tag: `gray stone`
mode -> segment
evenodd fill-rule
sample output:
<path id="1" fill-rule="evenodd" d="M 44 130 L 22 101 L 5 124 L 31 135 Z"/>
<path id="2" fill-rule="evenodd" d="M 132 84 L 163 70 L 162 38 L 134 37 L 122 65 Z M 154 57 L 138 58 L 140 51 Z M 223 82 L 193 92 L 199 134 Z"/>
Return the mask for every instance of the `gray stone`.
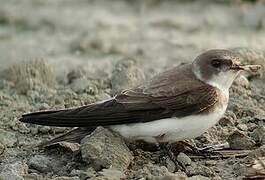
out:
<path id="1" fill-rule="evenodd" d="M 247 171 L 247 166 L 245 164 L 239 163 L 235 163 L 233 166 L 233 172 L 238 176 L 242 176 L 246 175 Z"/>
<path id="2" fill-rule="evenodd" d="M 17 137 L 16 137 L 15 133 L 1 129 L 0 130 L 0 142 L 7 147 L 13 147 L 17 141 Z"/>
<path id="3" fill-rule="evenodd" d="M 208 177 L 213 177 L 215 174 L 213 170 L 208 167 L 205 166 L 198 163 L 196 163 L 192 162 L 191 165 L 192 166 L 187 166 L 186 169 L 186 174 L 189 176 L 193 176 L 200 175 Z"/>
<path id="4" fill-rule="evenodd" d="M 193 176 L 186 179 L 189 180 L 210 180 L 210 178 L 208 177 L 203 176 L 199 175 L 195 175 L 197 176 Z"/>
<path id="5" fill-rule="evenodd" d="M 177 174 L 169 173 L 163 176 L 157 176 L 159 177 L 155 176 L 150 179 L 155 180 L 186 180 L 187 178 L 188 177 L 182 174 Z"/>
<path id="6" fill-rule="evenodd" d="M 213 160 L 207 160 L 206 162 L 205 160 L 205 165 L 208 166 L 215 166 L 217 163 L 217 161 Z"/>
<path id="7" fill-rule="evenodd" d="M 235 149 L 243 150 L 244 149 L 250 149 L 254 147 L 255 143 L 252 139 L 243 133 L 237 130 L 235 131 L 229 136 L 227 140 L 230 146 L 230 148 Z"/>
<path id="8" fill-rule="evenodd" d="M 31 173 L 23 176 L 24 180 L 44 180 L 43 176 L 36 173 Z"/>
<path id="9" fill-rule="evenodd" d="M 96 169 L 109 168 L 111 167 L 116 169 L 123 170 L 127 168 L 133 158 L 133 156 L 130 151 L 121 137 L 102 127 L 98 127 L 96 130 L 89 135 L 84 138 L 81 142 L 81 152 L 83 160 L 87 162 L 87 163 L 91 163 L 93 168 Z"/>
<path id="10" fill-rule="evenodd" d="M 98 173 L 103 176 L 105 176 L 103 177 L 109 180 L 111 180 L 124 179 L 125 177 L 125 175 L 122 171 L 110 168 L 111 169 L 104 169 L 100 172 Z"/>
<path id="11" fill-rule="evenodd" d="M 225 114 L 225 116 L 219 120 L 219 124 L 222 126 L 234 126 L 235 122 L 237 118 L 235 114 L 234 113 L 234 112 L 228 110 Z"/>
<path id="12" fill-rule="evenodd" d="M 168 174 L 169 173 L 166 167 L 164 166 L 162 166 L 154 165 L 150 163 L 146 165 L 146 169 L 150 172 L 150 175 L 155 176 L 164 176 Z"/>
<path id="13" fill-rule="evenodd" d="M 165 164 L 166 162 L 166 166 L 169 172 L 174 172 L 176 170 L 176 166 L 174 162 L 169 158 L 167 158 Z"/>
<path id="14" fill-rule="evenodd" d="M 190 158 L 185 154 L 181 152 L 182 153 L 179 153 L 178 157 L 177 155 L 177 160 L 182 166 L 186 166 L 191 165 L 191 161 L 192 162 Z"/>
<path id="15" fill-rule="evenodd" d="M 239 130 L 246 131 L 248 130 L 248 128 L 246 124 L 238 124 L 237 127 Z"/>
<path id="16" fill-rule="evenodd" d="M 258 126 L 251 134 L 251 138 L 257 143 L 263 145 L 265 145 L 265 127 L 263 126 Z"/>
<path id="17" fill-rule="evenodd" d="M 218 123 L 222 126 L 233 126 L 234 124 L 234 122 L 230 119 L 232 118 L 224 117 L 223 118 L 222 117 Z"/>
<path id="18" fill-rule="evenodd" d="M 57 177 L 51 179 L 53 180 L 80 180 L 80 178 L 76 176 L 75 177 L 61 176 L 62 177 Z"/>
<path id="19" fill-rule="evenodd" d="M 29 167 L 36 170 L 40 172 L 48 172 L 52 170 L 52 163 L 51 158 L 48 157 L 43 155 L 36 155 L 32 157 L 31 157 L 28 162 Z"/>
<path id="20" fill-rule="evenodd" d="M 91 168 L 89 168 L 86 170 L 77 170 L 75 169 L 71 171 L 71 175 L 80 177 L 80 179 L 86 179 L 94 177 L 98 174 L 97 173 L 94 169 L 90 167 Z"/>
<path id="21" fill-rule="evenodd" d="M 15 162 L 11 164 L 6 164 L 0 167 L 0 179 L 3 180 L 24 180 L 23 176 L 27 174 L 28 172 L 28 167 L 25 163 L 21 162 Z"/>
<path id="22" fill-rule="evenodd" d="M 169 172 L 167 168 L 165 166 L 161 166 L 154 164 L 150 163 L 152 162 L 147 162 L 149 163 L 142 165 L 137 168 L 137 170 L 132 173 L 129 173 L 127 177 L 126 175 L 126 179 L 137 179 L 146 180 L 144 179 L 153 180 L 175 180 L 186 179 L 187 175 L 183 172 L 177 172 L 173 173 Z"/>
<path id="23" fill-rule="evenodd" d="M 51 129 L 51 127 L 47 126 L 41 126 L 40 128 L 39 126 L 39 131 L 41 134 L 45 134 L 49 133 L 49 132 Z"/>

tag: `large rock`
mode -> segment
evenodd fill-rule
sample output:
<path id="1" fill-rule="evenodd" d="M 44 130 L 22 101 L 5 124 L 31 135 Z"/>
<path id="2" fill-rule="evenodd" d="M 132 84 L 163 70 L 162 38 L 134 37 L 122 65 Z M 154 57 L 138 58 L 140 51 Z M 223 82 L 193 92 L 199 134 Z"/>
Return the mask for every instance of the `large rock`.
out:
<path id="1" fill-rule="evenodd" d="M 91 163 L 93 168 L 96 169 L 109 168 L 111 167 L 115 169 L 124 170 L 127 168 L 133 158 L 133 156 L 123 140 L 120 136 L 114 134 L 109 130 L 106 129 L 102 127 L 98 127 L 94 132 L 84 138 L 81 142 L 81 152 L 83 160 L 89 163 Z"/>
<path id="2" fill-rule="evenodd" d="M 25 163 L 21 162 L 13 162 L 15 163 L 7 164 L 0 166 L 0 179 L 3 180 L 24 180 L 23 176 L 27 174 L 28 172 L 28 167 Z"/>
<path id="3" fill-rule="evenodd" d="M 229 148 L 242 150 L 247 149 L 252 149 L 254 147 L 255 143 L 252 139 L 240 131 L 237 130 L 235 131 L 229 136 L 227 140 L 230 146 L 231 147 Z"/>
<path id="4" fill-rule="evenodd" d="M 34 155 L 36 156 L 32 156 L 29 160 L 28 164 L 30 168 L 37 170 L 37 171 L 46 173 L 52 171 L 52 167 L 53 163 L 52 164 L 52 159 L 46 156 L 42 155 Z"/>

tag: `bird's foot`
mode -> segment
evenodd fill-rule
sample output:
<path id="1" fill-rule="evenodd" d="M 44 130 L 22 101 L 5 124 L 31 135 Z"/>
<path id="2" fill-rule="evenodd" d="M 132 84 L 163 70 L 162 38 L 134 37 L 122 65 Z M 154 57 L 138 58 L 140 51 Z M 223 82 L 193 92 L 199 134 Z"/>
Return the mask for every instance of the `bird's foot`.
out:
<path id="1" fill-rule="evenodd" d="M 177 157 L 175 153 L 175 152 L 172 151 L 171 146 L 171 145 L 167 143 L 163 143 L 161 144 L 157 144 L 159 152 L 160 152 L 159 157 L 159 162 L 166 162 L 164 161 L 168 158 L 175 164 L 176 168 L 181 170 L 185 172 L 186 171 L 186 167 L 177 161 Z"/>
<path id="2" fill-rule="evenodd" d="M 160 144 L 159 146 L 160 152 L 161 152 L 163 153 L 159 156 L 162 157 L 160 156 L 164 157 L 162 156 L 166 157 L 167 156 L 174 162 L 176 161 L 176 157 L 174 153 L 174 151 L 173 153 L 169 144 Z"/>
<path id="3" fill-rule="evenodd" d="M 217 151 L 222 150 L 229 147 L 228 146 L 227 144 L 221 144 L 213 145 L 201 148 L 199 148 L 194 145 L 193 145 L 186 141 L 181 141 L 182 144 L 187 147 L 186 149 L 188 148 L 190 152 L 196 155 L 201 156 L 205 158 L 214 157 L 222 157 L 223 155 L 219 152 Z"/>

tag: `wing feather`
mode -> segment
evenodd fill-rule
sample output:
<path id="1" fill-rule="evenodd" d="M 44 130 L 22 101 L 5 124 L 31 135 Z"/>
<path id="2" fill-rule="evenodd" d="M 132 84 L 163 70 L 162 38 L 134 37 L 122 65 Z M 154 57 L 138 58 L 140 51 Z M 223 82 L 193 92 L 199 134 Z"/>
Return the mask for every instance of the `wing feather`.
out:
<path id="1" fill-rule="evenodd" d="M 144 85 L 133 89 L 126 90 L 117 95 L 112 99 L 101 103 L 97 103 L 77 108 L 54 111 L 50 111 L 40 112 L 23 115 L 20 121 L 30 123 L 53 126 L 76 127 L 85 127 L 106 126 L 111 125 L 144 122 L 171 117 L 173 116 L 180 117 L 205 111 L 218 102 L 217 93 L 218 95 L 218 89 L 203 83 L 195 78 L 191 71 L 190 66 L 180 68 L 175 68 L 156 76 Z"/>

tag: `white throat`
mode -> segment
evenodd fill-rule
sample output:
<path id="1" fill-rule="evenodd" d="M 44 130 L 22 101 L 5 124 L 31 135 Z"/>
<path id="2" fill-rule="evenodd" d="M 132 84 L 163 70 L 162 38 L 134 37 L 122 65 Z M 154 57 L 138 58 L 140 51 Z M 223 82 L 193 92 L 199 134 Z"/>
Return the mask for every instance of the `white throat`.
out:
<path id="1" fill-rule="evenodd" d="M 239 72 L 235 72 L 231 71 L 221 72 L 217 75 L 213 75 L 210 79 L 204 79 L 202 76 L 202 74 L 199 68 L 195 68 L 194 67 L 193 72 L 198 79 L 208 84 L 221 90 L 226 93 L 228 93 L 228 91 L 237 75 L 239 74 Z"/>

